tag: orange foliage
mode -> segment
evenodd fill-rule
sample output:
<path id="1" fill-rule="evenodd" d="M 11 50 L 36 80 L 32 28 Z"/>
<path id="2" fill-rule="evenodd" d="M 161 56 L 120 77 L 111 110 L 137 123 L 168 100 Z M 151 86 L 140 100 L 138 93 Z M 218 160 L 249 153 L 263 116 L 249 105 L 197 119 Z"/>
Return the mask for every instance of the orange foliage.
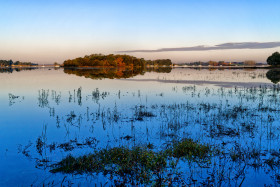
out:
<path id="1" fill-rule="evenodd" d="M 119 66 L 126 66 L 126 63 L 125 65 L 124 61 L 122 57 L 118 57 L 115 61 L 118 67 Z"/>

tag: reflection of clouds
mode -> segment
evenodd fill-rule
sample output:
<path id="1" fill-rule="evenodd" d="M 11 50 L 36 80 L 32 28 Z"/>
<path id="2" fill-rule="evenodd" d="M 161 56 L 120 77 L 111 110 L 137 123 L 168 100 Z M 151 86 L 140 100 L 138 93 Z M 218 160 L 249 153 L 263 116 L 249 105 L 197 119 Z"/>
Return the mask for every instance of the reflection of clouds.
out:
<path id="1" fill-rule="evenodd" d="M 213 46 L 202 46 L 204 45 L 190 47 L 170 48 L 164 48 L 152 50 L 136 50 L 118 51 L 121 52 L 128 52 L 126 53 L 133 52 L 159 52 L 178 51 L 200 51 L 217 50 L 236 49 L 266 49 L 271 48 L 280 47 L 280 42 L 242 42 L 238 43 L 225 43 Z"/>
<path id="2" fill-rule="evenodd" d="M 238 87 L 245 88 L 249 88 L 263 86 L 272 86 L 274 85 L 270 83 L 256 82 L 235 82 L 217 81 L 212 81 L 194 80 L 172 80 L 148 79 L 125 79 L 125 81 L 145 82 L 151 82 L 170 83 L 178 84 L 197 85 L 213 85 L 221 87 L 230 88 Z"/>

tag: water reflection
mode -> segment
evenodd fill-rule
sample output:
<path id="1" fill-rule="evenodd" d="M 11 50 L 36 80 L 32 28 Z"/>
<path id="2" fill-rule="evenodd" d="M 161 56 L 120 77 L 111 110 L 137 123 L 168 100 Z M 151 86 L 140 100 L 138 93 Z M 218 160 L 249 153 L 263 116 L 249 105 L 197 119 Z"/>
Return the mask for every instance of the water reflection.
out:
<path id="1" fill-rule="evenodd" d="M 0 73 L 13 73 L 14 71 L 18 72 L 23 71 L 28 71 L 37 69 L 39 68 L 33 67 L 29 67 L 15 68 L 1 68 L 0 66 Z"/>
<path id="2" fill-rule="evenodd" d="M 93 79 L 102 79 L 106 78 L 113 79 L 132 78 L 138 75 L 143 75 L 147 72 L 168 73 L 172 73 L 172 67 L 148 67 L 130 68 L 126 68 L 121 68 L 64 68 L 64 73 L 69 74 L 73 74 L 75 75 Z M 264 78 L 265 77 L 273 83 L 276 84 L 280 81 L 280 69 L 272 69 L 268 71 L 264 70 L 260 70 L 266 72 L 262 74 L 255 69 L 245 69 L 241 71 L 243 71 L 243 75 L 250 77 L 252 79 Z M 191 74 L 195 78 L 187 81 L 186 79 L 182 80 L 176 80 L 177 82 L 184 81 L 181 83 L 186 83 L 197 84 L 202 83 L 200 79 L 205 76 L 206 80 L 212 74 L 218 73 L 216 72 L 221 70 L 221 72 L 230 70 L 231 69 L 219 68 L 210 68 L 206 69 L 196 68 L 187 69 L 181 68 L 176 68 L 182 70 L 181 75 L 184 70 L 189 71 L 194 71 L 198 72 L 207 71 L 207 73 L 205 74 L 198 73 L 198 75 Z M 23 67 L 19 68 L 0 68 L 0 73 L 13 73 L 14 71 L 18 72 L 23 71 L 29 71 L 39 69 L 34 67 Z M 240 72 L 236 73 L 236 70 L 231 70 L 232 74 L 237 76 L 233 78 L 237 78 L 240 77 Z M 211 79 L 213 84 L 218 84 L 211 77 L 207 83 L 211 83 Z M 223 84 L 227 84 L 226 80 L 223 81 L 219 80 L 219 82 L 223 82 Z M 54 69 L 57 70 L 60 68 L 52 68 L 48 70 Z M 166 81 L 168 82 L 172 81 L 165 78 Z M 173 69 L 175 73 L 176 70 Z M 162 80 L 157 80 L 160 81 Z M 240 85 L 243 86 L 245 85 Z"/>
<path id="3" fill-rule="evenodd" d="M 145 68 L 144 67 L 134 68 L 128 69 L 124 67 L 122 68 L 94 68 L 96 69 L 88 68 L 81 68 L 83 69 L 76 68 L 72 69 L 66 68 L 64 70 L 65 73 L 70 74 L 74 74 L 78 76 L 83 76 L 87 78 L 96 79 L 101 79 L 105 78 L 114 79 L 129 78 L 133 77 L 137 75 L 144 75 L 146 71 L 147 72 L 169 73 L 170 73 L 172 69 L 173 68 L 169 67 Z"/>
<path id="4" fill-rule="evenodd" d="M 272 83 L 277 84 L 280 80 L 280 69 L 274 69 L 270 70 L 267 72 L 266 77 L 270 80 L 271 80 Z"/>
<path id="5" fill-rule="evenodd" d="M 10 93 L 9 94 L 9 106 L 11 106 L 17 102 L 22 102 L 24 99 L 24 97 L 17 96 Z"/>
<path id="6" fill-rule="evenodd" d="M 11 180 L 23 175 L 27 180 L 21 184 L 28 186 L 32 184 L 36 186 L 52 184 L 62 184 L 85 185 L 96 184 L 100 185 L 137 184 L 150 185 L 155 181 L 162 184 L 210 186 L 257 185 L 276 185 L 280 183 L 279 159 L 280 121 L 280 85 L 269 84 L 266 78 L 267 70 L 247 71 L 237 70 L 213 71 L 181 69 L 157 70 L 164 73 L 149 72 L 145 70 L 145 74 L 126 73 L 133 76 L 129 79 L 121 80 L 100 79 L 104 73 L 103 69 L 96 76 L 93 70 L 82 69 L 81 72 L 72 69 L 80 76 L 99 77 L 91 79 L 80 78 L 66 74 L 62 71 L 48 71 L 36 70 L 29 73 L 45 74 L 41 77 L 37 76 L 38 81 L 45 84 L 31 85 L 26 92 L 21 86 L 22 74 L 13 74 L 14 78 L 4 79 L 5 84 L 14 85 L 13 89 L 4 85 L 0 95 L 1 103 L 8 103 L 1 107 L 2 113 L 0 120 L 0 147 L 8 150 L 2 155 L 0 173 L 10 181 L 2 181 L 1 186 L 11 185 Z M 88 159 L 87 155 L 92 154 L 99 158 L 104 153 L 113 158 L 115 151 L 124 152 L 133 155 L 137 150 L 150 155 L 153 159 L 149 162 L 139 160 L 135 161 L 133 167 L 141 167 L 138 163 L 144 163 L 146 168 L 140 168 L 144 175 L 138 172 L 137 176 L 127 177 L 126 172 L 130 171 L 129 176 L 133 175 L 129 167 L 125 168 L 118 161 L 99 163 L 104 167 L 90 174 L 81 170 L 72 169 L 72 173 L 62 170 L 55 174 L 49 171 L 59 168 L 59 161 L 67 161 L 74 160 L 78 157 Z M 220 82 L 230 82 L 232 87 L 221 87 L 206 83 L 210 81 Z M 180 81 L 197 80 L 204 81 L 204 84 L 194 84 L 180 83 Z M 202 144 L 211 149 L 211 153 L 203 154 Z M 158 162 L 154 158 L 164 161 L 163 167 L 156 167 Z M 118 70 L 114 69 L 107 78 L 116 76 Z M 247 83 L 246 87 L 236 85 L 237 81 Z M 174 82 L 163 84 L 157 80 L 169 80 Z M 186 147 L 195 151 L 186 153 L 182 150 Z M 60 82 L 59 87 L 52 86 L 56 84 L 53 80 Z M 32 76 L 23 82 L 34 80 Z M 182 149 L 176 149 L 175 145 L 180 145 Z M 257 178 L 262 178 L 261 182 L 256 182 Z M 256 83 L 253 86 L 248 81 Z M 145 80 L 155 80 L 149 82 Z M 203 155 L 201 159 L 198 155 Z"/>
<path id="7" fill-rule="evenodd" d="M 53 168 L 53 156 L 62 151 L 76 155 L 82 149 L 89 149 L 98 150 L 107 147 L 150 145 L 155 152 L 166 149 L 171 142 L 187 138 L 195 139 L 202 143 L 211 143 L 211 149 L 218 151 L 213 154 L 209 163 L 199 162 L 185 162 L 181 160 L 182 164 L 178 164 L 171 170 L 174 166 L 168 165 L 168 172 L 160 175 L 173 184 L 183 184 L 177 180 L 167 178 L 171 175 L 175 177 L 189 176 L 183 180 L 189 185 L 193 185 L 193 180 L 200 184 L 223 185 L 241 184 L 248 176 L 239 174 L 246 170 L 252 172 L 257 168 L 265 171 L 269 168 L 278 166 L 278 161 L 274 156 L 279 154 L 278 144 L 279 136 L 279 105 L 280 87 L 269 87 L 234 88 L 228 89 L 223 88 L 213 89 L 208 87 L 184 86 L 179 90 L 175 87 L 171 92 L 182 93 L 188 100 L 170 104 L 163 102 L 151 104 L 147 103 L 124 106 L 120 103 L 108 106 L 103 102 L 96 102 L 111 96 L 118 98 L 116 93 L 107 95 L 107 91 L 100 92 L 98 88 L 92 91 L 92 98 L 95 102 L 82 111 L 78 110 L 63 111 L 64 115 L 50 115 L 51 119 L 55 117 L 59 124 L 55 127 L 60 128 L 60 124 L 64 124 L 65 137 L 75 132 L 76 136 L 65 142 L 52 142 L 47 135 L 47 128 L 44 123 L 42 133 L 33 144 L 37 154 L 41 155 L 41 159 L 37 160 L 37 167 L 44 168 Z M 36 154 L 32 149 L 32 145 L 28 144 L 24 148 L 22 153 L 29 157 L 36 158 Z M 83 89 L 79 88 L 74 92 L 79 104 L 87 98 L 80 97 Z M 79 133 L 85 130 L 92 132 L 92 136 L 86 137 Z M 269 175 L 273 177 L 278 175 L 278 170 L 270 169 Z M 232 176 L 229 181 L 218 177 L 229 174 Z M 116 171 L 112 171 L 112 178 L 120 177 Z M 222 173 L 213 177 L 214 173 L 222 169 Z M 196 177 L 200 172 L 205 173 L 200 179 Z M 124 183 L 131 183 L 124 178 L 120 179 Z M 222 161 L 221 169 L 215 167 Z M 44 103 L 51 103 L 44 100 L 49 97 L 43 96 Z M 135 178 L 134 182 L 142 183 Z M 49 92 L 40 91 L 44 95 Z M 87 122 L 83 122 L 84 118 L 88 118 Z M 96 133 L 95 129 L 101 127 Z M 150 100 L 146 94 L 146 99 Z M 190 174 L 188 169 L 192 170 Z M 125 96 L 122 100 L 126 100 Z"/>

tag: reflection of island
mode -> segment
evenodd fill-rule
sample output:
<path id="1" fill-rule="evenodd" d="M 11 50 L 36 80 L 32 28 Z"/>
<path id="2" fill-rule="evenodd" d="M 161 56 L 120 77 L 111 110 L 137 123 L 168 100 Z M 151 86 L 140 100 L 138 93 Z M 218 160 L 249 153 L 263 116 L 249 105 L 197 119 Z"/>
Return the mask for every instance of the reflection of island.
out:
<path id="1" fill-rule="evenodd" d="M 270 80 L 271 80 L 272 83 L 277 84 L 280 80 L 280 69 L 272 69 L 270 70 L 266 73 L 266 77 Z"/>
<path id="2" fill-rule="evenodd" d="M 137 75 L 144 75 L 146 71 L 147 72 L 169 73 L 170 73 L 172 69 L 171 67 L 162 67 L 146 68 L 142 67 L 136 68 L 127 68 L 123 67 L 121 68 L 66 68 L 65 67 L 64 72 L 68 74 L 74 74 L 78 76 L 83 76 L 87 78 L 96 79 L 101 79 L 105 78 L 114 79 L 129 78 L 133 77 Z"/>

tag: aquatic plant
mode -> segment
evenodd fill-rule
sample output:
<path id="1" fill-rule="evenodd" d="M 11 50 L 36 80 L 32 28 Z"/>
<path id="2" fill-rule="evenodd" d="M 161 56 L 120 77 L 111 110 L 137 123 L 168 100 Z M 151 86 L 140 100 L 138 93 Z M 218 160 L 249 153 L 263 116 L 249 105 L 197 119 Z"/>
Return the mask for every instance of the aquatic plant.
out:
<path id="1" fill-rule="evenodd" d="M 172 147 L 172 148 L 167 150 L 167 153 L 173 156 L 174 157 L 179 158 L 184 157 L 190 160 L 197 159 L 205 159 L 209 157 L 211 153 L 211 147 L 208 145 L 204 145 L 192 140 L 193 139 L 182 139 L 184 140 L 176 141 L 175 141 Z"/>
<path id="2" fill-rule="evenodd" d="M 97 173 L 101 172 L 105 174 L 110 174 L 122 177 L 122 183 L 138 184 L 149 184 L 156 180 L 158 185 L 168 181 L 167 179 L 170 174 L 176 174 L 175 171 L 176 165 L 172 160 L 172 158 L 186 158 L 189 160 L 195 160 L 197 161 L 208 158 L 211 154 L 212 150 L 208 145 L 203 145 L 190 139 L 185 139 L 175 143 L 169 148 L 162 151 L 156 152 L 145 146 L 135 146 L 131 148 L 125 147 L 116 147 L 98 150 L 91 154 L 78 157 L 74 157 L 69 155 L 61 161 L 51 166 L 54 168 L 50 171 L 54 173 L 60 172 L 65 173 L 81 174 L 86 173 Z M 173 169 L 167 171 L 168 167 Z"/>
<path id="3" fill-rule="evenodd" d="M 39 95 L 38 99 L 39 103 L 39 107 L 44 108 L 44 107 L 48 107 L 49 102 L 48 99 L 49 94 L 49 90 L 45 90 L 43 89 L 38 91 Z"/>
<path id="4" fill-rule="evenodd" d="M 17 102 L 22 102 L 20 101 L 24 100 L 24 98 L 23 96 L 20 100 L 20 96 L 18 96 L 14 95 L 10 93 L 8 94 L 9 98 L 9 106 L 11 106 Z"/>
<path id="5" fill-rule="evenodd" d="M 136 88 L 132 92 L 118 88 L 110 89 L 110 93 L 97 88 L 87 93 L 81 93 L 81 89 L 72 90 L 67 97 L 69 92 L 52 91 L 52 99 L 42 111 L 50 112 L 50 124 L 59 127 L 64 125 L 65 129 L 61 128 L 56 131 L 62 135 L 57 142 L 48 143 L 40 136 L 39 146 L 45 142 L 41 152 L 37 152 L 37 143 L 29 147 L 24 151 L 32 158 L 41 158 L 35 163 L 49 161 L 48 165 L 55 163 L 58 157 L 61 158 L 58 153 L 71 154 L 67 162 L 67 168 L 71 174 L 82 174 L 77 177 L 84 177 L 95 176 L 97 172 L 103 184 L 115 185 L 128 184 L 142 184 L 147 185 L 160 184 L 164 185 L 209 186 L 237 186 L 247 184 L 249 173 L 260 175 L 268 181 L 280 182 L 279 167 L 279 148 L 278 143 L 280 131 L 279 127 L 280 115 L 280 86 L 270 84 L 254 86 L 236 86 L 220 88 L 215 86 L 185 85 L 176 84 L 169 87 L 169 91 L 163 92 L 157 96 L 158 90 L 152 93 Z M 137 147 L 143 154 L 142 159 L 148 159 L 145 155 L 152 158 L 151 163 L 140 161 L 132 164 L 118 160 L 117 156 L 123 157 L 126 161 L 139 157 L 134 156 Z M 150 165 L 154 165 L 157 156 L 165 161 L 166 165 L 157 172 L 156 168 L 151 169 Z M 257 74 L 250 72 L 246 72 L 246 76 L 252 78 L 265 77 L 265 73 Z M 87 163 L 93 161 L 99 163 L 98 168 L 87 168 Z M 53 98 L 57 92 L 56 98 L 61 93 L 61 102 L 56 102 Z M 63 165 L 56 164 L 51 166 L 54 171 Z M 101 156 L 101 153 L 114 161 L 110 162 Z M 77 107 L 79 98 L 84 107 Z M 63 99 L 64 93 L 67 98 L 67 102 Z M 217 79 L 222 77 L 215 74 Z M 83 156 L 78 156 L 84 153 L 88 153 Z M 165 80 L 166 76 L 159 78 Z M 86 133 L 89 138 L 84 138 Z M 243 74 L 237 74 L 242 78 Z M 148 175 L 142 177 L 143 173 Z M 74 175 L 64 175 L 69 177 Z"/>

